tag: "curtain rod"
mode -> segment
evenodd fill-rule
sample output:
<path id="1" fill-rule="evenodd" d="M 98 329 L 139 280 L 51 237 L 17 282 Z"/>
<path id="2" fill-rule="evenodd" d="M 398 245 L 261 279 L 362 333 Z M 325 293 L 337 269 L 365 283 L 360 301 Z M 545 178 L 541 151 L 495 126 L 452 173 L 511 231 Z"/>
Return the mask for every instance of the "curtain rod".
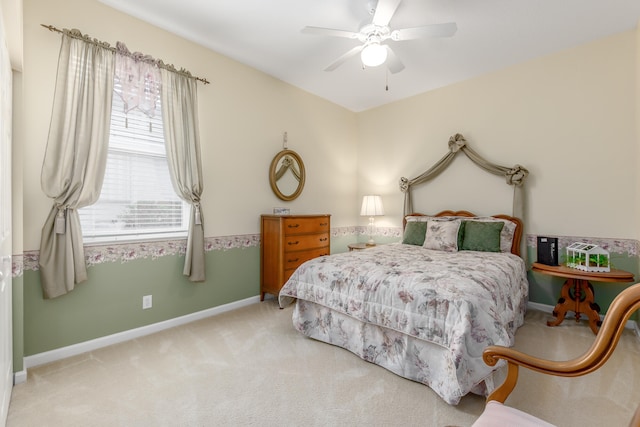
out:
<path id="1" fill-rule="evenodd" d="M 78 38 L 91 43 L 98 44 L 112 51 L 116 52 L 119 51 L 115 48 L 110 46 L 108 43 L 100 41 L 96 39 L 80 33 L 77 35 L 72 32 L 78 30 L 61 30 L 51 25 L 40 24 L 45 28 L 51 30 L 49 31 L 65 34 L 65 33 L 71 37 Z M 172 65 L 164 64 L 164 62 L 156 60 L 148 60 L 146 61 L 152 63 L 159 67 L 167 69 L 170 71 L 189 76 L 195 79 L 195 80 L 203 82 L 205 85 L 210 83 L 207 79 L 191 75 L 189 71 L 182 69 L 178 70 Z"/>

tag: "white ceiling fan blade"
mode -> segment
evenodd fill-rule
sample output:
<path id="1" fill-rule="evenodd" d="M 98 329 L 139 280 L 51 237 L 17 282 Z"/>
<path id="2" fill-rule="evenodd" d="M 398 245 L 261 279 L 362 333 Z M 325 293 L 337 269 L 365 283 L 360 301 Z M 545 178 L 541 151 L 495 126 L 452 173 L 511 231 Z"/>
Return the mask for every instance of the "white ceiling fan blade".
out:
<path id="1" fill-rule="evenodd" d="M 405 67 L 404 65 L 395 54 L 391 48 L 387 45 L 385 45 L 387 52 L 387 56 L 386 65 L 390 72 L 394 74 L 402 71 Z"/>
<path id="2" fill-rule="evenodd" d="M 402 0 L 378 0 L 375 10 L 372 23 L 375 25 L 383 27 L 388 26 L 390 21 Z"/>
<path id="3" fill-rule="evenodd" d="M 359 45 L 348 51 L 327 67 L 323 70 L 326 71 L 332 71 L 334 70 L 345 62 L 345 61 L 361 52 L 364 47 L 363 45 Z"/>
<path id="4" fill-rule="evenodd" d="M 415 39 L 431 37 L 451 37 L 457 32 L 457 24 L 453 22 L 449 23 L 435 24 L 418 27 L 394 30 L 391 34 L 390 38 L 395 41 L 411 40 Z"/>
<path id="5" fill-rule="evenodd" d="M 329 36 L 349 38 L 352 39 L 358 39 L 359 33 L 343 30 L 334 29 L 318 27 L 310 26 L 302 28 L 301 32 L 307 34 L 312 34 Z"/>

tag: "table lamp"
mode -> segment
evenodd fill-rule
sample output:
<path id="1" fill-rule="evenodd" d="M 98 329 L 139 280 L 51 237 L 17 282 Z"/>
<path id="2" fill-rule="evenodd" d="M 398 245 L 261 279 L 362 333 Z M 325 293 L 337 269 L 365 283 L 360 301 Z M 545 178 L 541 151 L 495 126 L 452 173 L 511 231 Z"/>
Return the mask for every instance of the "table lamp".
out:
<path id="1" fill-rule="evenodd" d="M 374 217 L 384 215 L 384 210 L 381 197 L 378 195 L 365 195 L 363 198 L 361 210 L 360 215 L 369 217 L 369 240 L 366 244 L 369 246 L 375 246 L 375 241 L 373 240 L 374 226 Z"/>

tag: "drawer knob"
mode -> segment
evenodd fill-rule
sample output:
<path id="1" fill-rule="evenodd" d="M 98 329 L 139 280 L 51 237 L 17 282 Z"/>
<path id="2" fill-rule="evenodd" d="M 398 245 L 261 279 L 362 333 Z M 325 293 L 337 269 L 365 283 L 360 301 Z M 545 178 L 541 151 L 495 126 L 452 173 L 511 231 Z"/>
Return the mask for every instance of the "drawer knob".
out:
<path id="1" fill-rule="evenodd" d="M 289 259 L 288 261 L 289 263 L 298 262 L 299 260 L 299 258 L 294 258 L 296 259 Z"/>
<path id="2" fill-rule="evenodd" d="M 299 224 L 289 224 L 288 227 L 291 228 L 298 228 L 299 226 Z"/>
<path id="3" fill-rule="evenodd" d="M 329 224 L 326 222 L 322 223 L 320 223 L 320 226 L 326 226 Z"/>
<path id="4" fill-rule="evenodd" d="M 325 237 L 323 238 L 318 239 L 322 242 L 327 241 L 327 238 Z"/>
<path id="5" fill-rule="evenodd" d="M 288 245 L 295 245 L 299 244 L 299 241 L 291 242 L 292 241 L 288 242 Z"/>

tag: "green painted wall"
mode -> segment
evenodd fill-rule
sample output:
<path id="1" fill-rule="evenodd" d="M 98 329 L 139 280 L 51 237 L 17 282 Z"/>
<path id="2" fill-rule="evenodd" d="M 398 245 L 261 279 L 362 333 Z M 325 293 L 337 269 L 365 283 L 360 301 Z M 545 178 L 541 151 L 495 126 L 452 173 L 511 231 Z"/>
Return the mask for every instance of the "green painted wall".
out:
<path id="1" fill-rule="evenodd" d="M 330 250 L 332 254 L 346 252 L 348 249 L 348 244 L 352 243 L 357 241 L 357 237 L 353 236 L 332 236 L 331 241 Z"/>
<path id="2" fill-rule="evenodd" d="M 182 274 L 184 256 L 166 256 L 155 260 L 139 259 L 124 263 L 104 263 L 88 268 L 89 280 L 78 285 L 73 292 L 52 300 L 43 299 L 38 271 L 24 271 L 24 357 L 174 318 L 251 297 L 259 294 L 259 247 L 206 252 L 207 280 L 201 283 L 191 283 Z M 153 308 L 142 310 L 143 295 L 153 295 Z"/>
<path id="3" fill-rule="evenodd" d="M 361 235 L 357 236 L 344 236 L 336 237 L 332 238 L 331 247 L 331 253 L 339 253 L 348 251 L 348 244 L 359 242 L 360 243 L 364 243 L 368 241 L 368 235 Z M 377 244 L 384 244 L 397 243 L 402 239 L 399 237 L 375 236 L 374 239 Z"/>
<path id="4" fill-rule="evenodd" d="M 25 270 L 23 276 L 14 278 L 14 371 L 21 371 L 23 367 L 23 357 L 29 356 L 186 315 L 259 295 L 260 281 L 260 248 L 256 247 L 211 251 L 206 253 L 207 281 L 200 283 L 191 283 L 182 273 L 184 256 L 166 256 L 156 259 L 138 259 L 123 263 L 117 262 L 107 262 L 88 267 L 89 279 L 64 296 L 49 300 L 43 299 L 39 271 Z M 331 238 L 331 253 L 346 252 L 348 244 L 359 240 L 356 235 L 343 235 Z M 142 310 L 143 295 L 153 295 L 153 308 Z"/>

